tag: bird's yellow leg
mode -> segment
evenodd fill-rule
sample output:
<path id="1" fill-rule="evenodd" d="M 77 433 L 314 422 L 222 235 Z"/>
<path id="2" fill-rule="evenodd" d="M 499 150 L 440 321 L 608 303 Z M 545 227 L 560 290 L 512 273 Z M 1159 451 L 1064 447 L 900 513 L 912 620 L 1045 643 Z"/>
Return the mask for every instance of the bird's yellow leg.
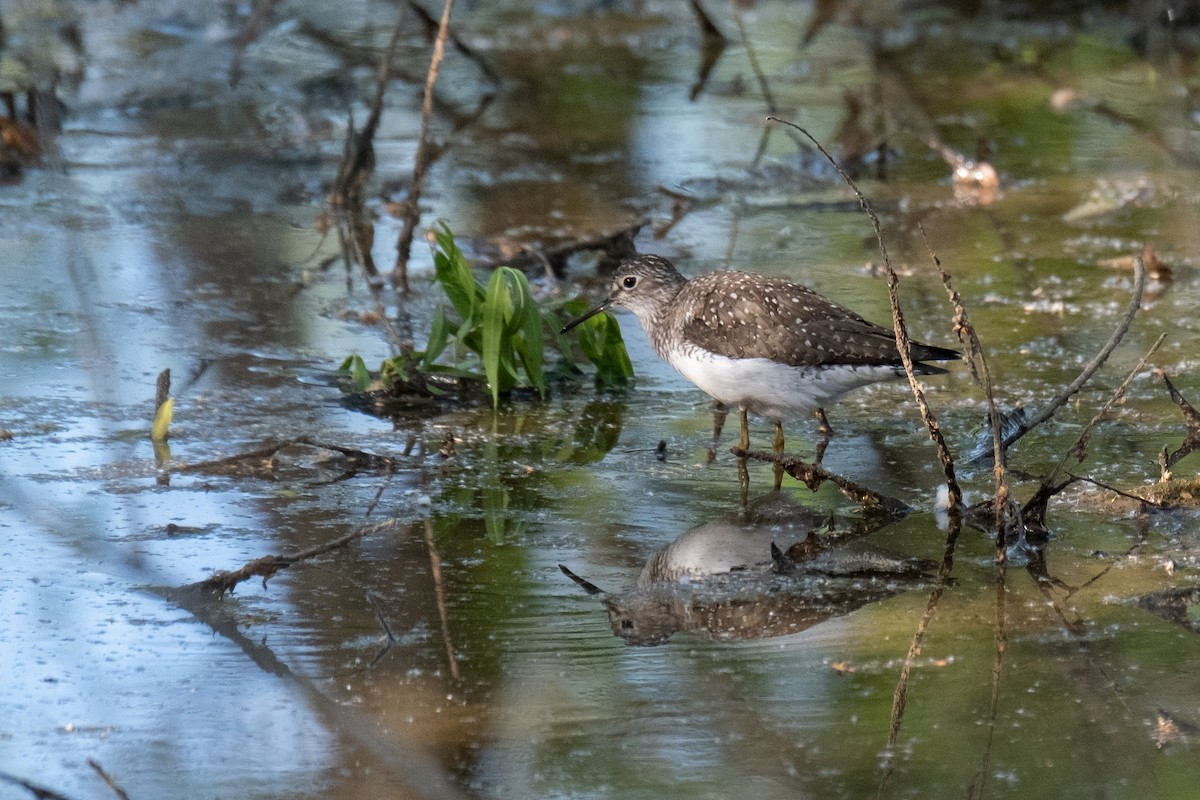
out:
<path id="1" fill-rule="evenodd" d="M 740 429 L 740 436 L 738 446 L 741 451 L 745 452 L 749 450 L 748 411 L 744 406 L 739 409 Z"/>

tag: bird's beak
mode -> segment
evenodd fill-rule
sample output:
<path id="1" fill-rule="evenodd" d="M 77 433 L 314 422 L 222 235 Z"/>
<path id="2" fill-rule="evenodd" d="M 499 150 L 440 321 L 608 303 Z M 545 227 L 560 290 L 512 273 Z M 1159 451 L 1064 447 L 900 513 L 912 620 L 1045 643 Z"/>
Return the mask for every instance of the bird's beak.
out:
<path id="1" fill-rule="evenodd" d="M 611 298 L 607 298 L 593 308 L 574 320 L 569 322 L 561 328 L 561 333 L 566 333 L 580 324 L 598 314 L 606 310 L 611 306 L 613 302 Z"/>

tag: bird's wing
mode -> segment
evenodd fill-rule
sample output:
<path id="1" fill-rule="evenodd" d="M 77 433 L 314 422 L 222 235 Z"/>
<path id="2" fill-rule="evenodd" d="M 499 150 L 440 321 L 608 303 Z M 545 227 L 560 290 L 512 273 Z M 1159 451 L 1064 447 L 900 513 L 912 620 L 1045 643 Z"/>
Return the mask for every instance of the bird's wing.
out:
<path id="1" fill-rule="evenodd" d="M 693 343 L 710 351 L 732 358 L 765 358 L 792 366 L 813 366 L 830 364 L 875 365 L 900 363 L 892 331 L 870 322 L 853 312 L 807 289 L 780 278 L 755 276 L 755 280 L 737 280 L 738 273 L 707 273 L 689 281 L 677 300 L 684 308 L 680 333 Z"/>

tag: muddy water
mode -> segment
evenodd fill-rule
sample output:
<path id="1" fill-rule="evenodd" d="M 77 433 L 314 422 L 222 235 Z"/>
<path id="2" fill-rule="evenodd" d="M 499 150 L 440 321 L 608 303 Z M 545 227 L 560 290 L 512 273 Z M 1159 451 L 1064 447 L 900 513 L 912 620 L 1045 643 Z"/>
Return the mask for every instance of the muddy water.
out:
<path id="1" fill-rule="evenodd" d="M 56 151 L 0 193 L 0 425 L 14 435 L 0 445 L 0 796 L 30 796 L 14 779 L 74 797 L 110 797 L 89 758 L 135 797 L 661 797 L 1194 796 L 1200 704 L 1194 605 L 1151 614 L 1139 598 L 1197 584 L 1196 516 L 1188 511 L 1139 516 L 1087 484 L 1052 505 L 1044 562 L 1024 554 L 998 569 L 990 536 L 968 526 L 955 534 L 936 510 L 940 474 L 902 386 L 862 391 L 836 408 L 827 468 L 912 505 L 912 514 L 862 533 L 863 513 L 829 486 L 814 494 L 790 480 L 773 496 L 769 467 L 751 464 L 750 511 L 743 511 L 735 464 L 723 448 L 706 464 L 712 421 L 706 399 L 656 361 L 632 319 L 621 318 L 639 381 L 625 394 L 566 386 L 545 403 L 427 409 L 387 422 L 345 407 L 329 374 L 352 351 L 374 363 L 389 352 L 364 283 L 317 224 L 340 150 L 347 101 L 362 120 L 372 61 L 389 33 L 391 9 L 366 3 L 347 14 L 288 4 L 247 53 L 237 88 L 226 80 L 239 20 L 173 5 L 4 10 L 9 54 L 83 64 L 82 81 L 60 90 L 70 109 Z M 949 312 L 919 229 L 952 273 L 984 341 L 1002 403 L 1039 408 L 1075 375 L 1115 326 L 1131 290 L 1131 272 L 1104 264 L 1154 244 L 1174 279 L 1153 284 L 1134 327 L 1095 381 L 1014 453 L 1014 467 L 1044 475 L 1161 331 L 1170 333 L 1154 360 L 1195 404 L 1200 396 L 1200 300 L 1194 40 L 1122 17 L 1067 23 L 880 18 L 886 58 L 871 55 L 871 35 L 835 20 L 801 49 L 808 8 L 761 2 L 744 20 L 780 111 L 837 148 L 848 89 L 885 101 L 889 130 L 930 131 L 967 155 L 984 134 L 1004 182 L 997 196 L 956 196 L 944 162 L 910 133 L 892 132 L 887 181 L 862 179 L 880 213 L 914 335 L 949 345 Z M 889 310 L 870 227 L 832 171 L 775 128 L 755 164 L 766 108 L 743 46 L 729 46 L 694 102 L 699 37 L 684 4 L 647 4 L 646 12 L 468 5 L 458 11 L 465 36 L 504 76 L 495 101 L 430 171 L 425 219 L 445 218 L 465 241 L 582 236 L 672 214 L 660 186 L 689 196 L 691 211 L 657 240 L 648 227 L 637 242 L 694 272 L 728 266 L 789 275 L 883 322 Z M 921 575 L 808 573 L 789 586 L 759 574 L 762 589 L 724 606 L 697 586 L 637 587 L 645 562 L 670 542 L 761 542 L 844 539 L 857 558 L 926 563 Z M 1157 450 L 1183 442 L 1181 415 L 1147 368 L 1097 430 L 1081 474 L 1130 490 L 1157 477 Z M 363 526 L 376 526 L 350 546 L 214 601 L 182 588 L 261 556 L 318 546 Z M 408 174 L 419 117 L 416 84 L 399 81 L 388 95 L 372 199 Z M 562 574 L 560 563 L 610 595 L 668 608 L 676 626 L 658 647 L 625 645 L 603 603 Z M 962 371 L 930 382 L 930 399 L 955 450 L 968 450 L 984 416 L 981 395 Z M 294 446 L 244 471 L 192 466 L 298 436 L 396 458 L 392 472 L 353 470 L 336 451 Z M 177 411 L 167 460 L 147 439 L 155 376 L 166 367 L 173 373 Z M 442 75 L 446 104 L 471 110 L 482 90 L 477 68 L 453 56 Z M 418 333 L 433 314 L 428 253 L 417 247 L 411 312 Z M 375 199 L 375 260 L 389 266 L 398 225 Z M 405 75 L 422 76 L 428 53 L 416 29 L 401 45 Z M 84 55 L 71 55 L 48 21 L 77 15 Z M 855 593 L 837 604 L 787 599 L 796 585 Z M 789 450 L 812 455 L 813 426 L 789 425 Z M 992 491 L 988 470 L 962 470 L 974 498 Z M 712 3 L 718 24 L 736 40 L 731 12 Z M 1051 94 L 1068 88 L 1072 103 L 1052 111 Z M 595 293 L 586 262 L 570 276 Z M 1193 455 L 1175 473 L 1194 476 Z"/>

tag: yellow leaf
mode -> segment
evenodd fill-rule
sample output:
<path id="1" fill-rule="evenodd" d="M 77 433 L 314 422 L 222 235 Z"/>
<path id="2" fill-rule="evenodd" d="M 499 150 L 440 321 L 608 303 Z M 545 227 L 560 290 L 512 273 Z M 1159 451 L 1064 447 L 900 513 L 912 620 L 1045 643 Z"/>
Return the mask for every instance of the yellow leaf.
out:
<path id="1" fill-rule="evenodd" d="M 156 412 L 151 433 L 151 439 L 154 441 L 165 441 L 168 437 L 169 433 L 168 429 L 173 417 L 173 398 L 169 398 L 160 404 Z"/>

